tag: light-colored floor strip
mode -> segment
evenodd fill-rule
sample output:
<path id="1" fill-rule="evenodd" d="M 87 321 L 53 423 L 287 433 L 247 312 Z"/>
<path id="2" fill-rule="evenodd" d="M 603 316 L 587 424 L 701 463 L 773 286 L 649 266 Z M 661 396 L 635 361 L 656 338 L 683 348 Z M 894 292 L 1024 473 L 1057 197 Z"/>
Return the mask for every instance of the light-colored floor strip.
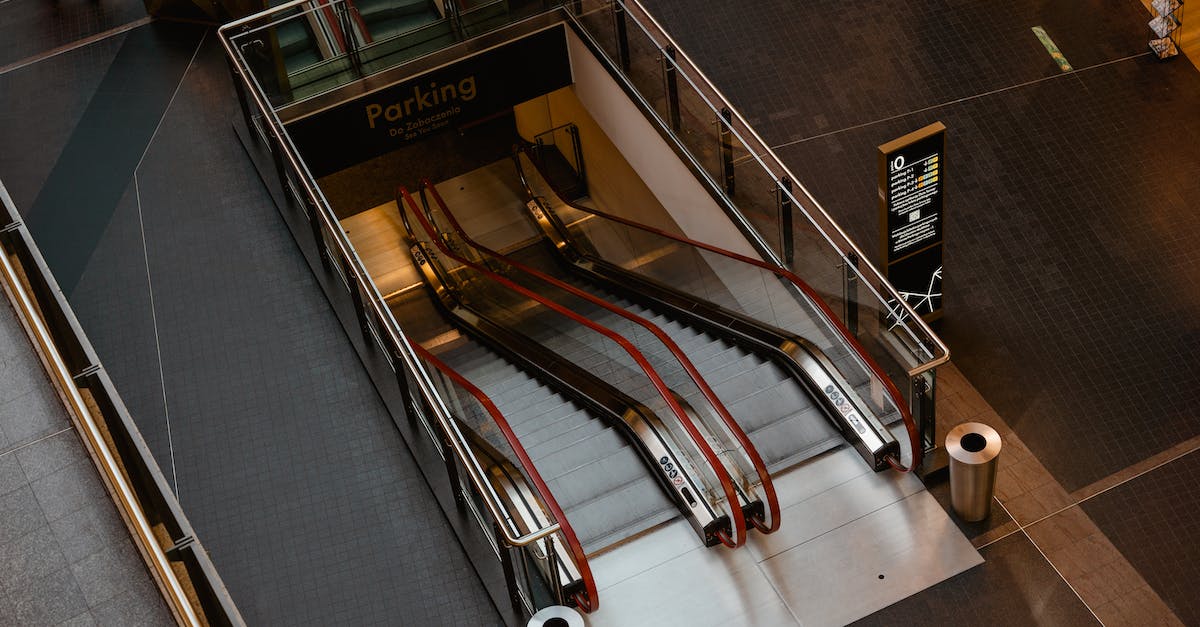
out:
<path id="1" fill-rule="evenodd" d="M 133 29 L 150 23 L 154 19 L 148 16 L 134 21 L 52 49 L 13 63 L 0 67 L 0 75 L 32 65 L 36 63 L 77 49 L 129 31 Z"/>
<path id="2" fill-rule="evenodd" d="M 0 452 L 0 457 L 3 457 L 28 447 L 70 431 L 74 430 L 74 426 L 71 426 L 35 439 L 31 441 L 18 445 L 10 449 Z"/>
<path id="3" fill-rule="evenodd" d="M 1053 80 L 1058 80 L 1091 70 L 1147 56 L 1152 54 L 1148 51 L 1143 53 L 1136 54 L 1053 75 L 1016 84 L 956 99 L 863 123 L 858 124 L 795 140 L 785 142 L 771 146 L 772 151 L 790 146 L 898 119 L 911 115 L 962 103 L 1009 91 Z M 751 158 L 746 156 L 742 160 Z"/>

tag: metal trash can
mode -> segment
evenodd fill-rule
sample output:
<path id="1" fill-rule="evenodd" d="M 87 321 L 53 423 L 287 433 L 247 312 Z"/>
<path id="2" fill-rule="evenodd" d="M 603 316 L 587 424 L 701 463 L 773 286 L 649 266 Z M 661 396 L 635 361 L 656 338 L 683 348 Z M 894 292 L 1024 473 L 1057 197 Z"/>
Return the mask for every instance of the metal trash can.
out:
<path id="1" fill-rule="evenodd" d="M 945 446 L 950 460 L 949 464 L 952 508 L 961 519 L 968 522 L 978 522 L 988 517 L 995 488 L 998 458 L 1001 448 L 1001 438 L 996 430 L 982 423 L 968 422 L 954 427 L 947 435 Z"/>
<path id="2" fill-rule="evenodd" d="M 583 618 L 576 610 L 563 606 L 550 606 L 542 609 L 532 616 L 527 627 L 585 627 L 585 622 Z"/>

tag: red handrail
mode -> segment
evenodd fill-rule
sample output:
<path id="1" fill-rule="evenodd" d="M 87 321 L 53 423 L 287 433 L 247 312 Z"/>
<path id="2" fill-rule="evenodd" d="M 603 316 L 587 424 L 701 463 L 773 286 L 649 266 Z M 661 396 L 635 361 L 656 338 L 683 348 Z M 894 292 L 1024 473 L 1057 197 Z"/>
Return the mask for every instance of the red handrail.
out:
<path id="1" fill-rule="evenodd" d="M 658 326 L 648 320 L 578 288 L 512 259 L 475 241 L 464 230 L 446 204 L 433 184 L 427 179 L 423 179 L 422 184 L 429 191 L 454 230 L 463 241 L 493 258 L 499 259 L 520 271 L 587 301 L 602 307 L 646 329 L 662 342 L 675 357 L 745 450 L 762 484 L 766 497 L 766 509 L 770 517 L 770 524 L 765 524 L 760 517 L 751 517 L 751 523 L 763 533 L 771 533 L 779 529 L 780 515 L 777 495 L 765 464 L 756 448 L 694 365 L 673 339 Z"/>
<path id="2" fill-rule="evenodd" d="M 407 205 L 435 245 L 444 255 L 517 293 L 541 304 L 577 323 L 585 326 L 614 341 L 633 358 L 666 402 L 704 457 L 721 484 L 730 509 L 731 527 L 736 537 L 732 539 L 722 531 L 715 533 L 725 546 L 738 547 L 745 543 L 745 534 L 740 532 L 746 523 L 737 499 L 731 479 L 702 435 L 688 417 L 669 389 L 641 352 L 623 336 L 521 286 L 502 276 L 457 255 L 447 247 L 404 186 L 400 186 L 397 191 L 403 198 L 397 200 L 398 210 L 402 212 Z"/>
<path id="3" fill-rule="evenodd" d="M 899 460 L 888 456 L 887 461 L 895 469 L 901 472 L 910 472 L 920 466 L 923 455 L 919 434 L 910 411 L 907 407 L 899 390 L 878 364 L 812 288 L 802 279 L 789 270 L 737 253 L 650 226 L 638 223 L 603 211 L 582 206 L 567 200 L 549 180 L 543 176 L 546 183 L 555 193 L 563 203 L 574 209 L 717 254 L 770 271 L 777 275 L 787 279 L 807 296 L 839 334 L 856 352 L 875 377 L 881 381 L 887 390 L 904 423 L 909 437 L 913 459 L 908 467 L 901 465 Z M 524 146 L 520 150 L 537 168 L 537 163 Z M 528 194 L 534 195 L 524 180 Z"/>
<path id="4" fill-rule="evenodd" d="M 542 501 L 550 511 L 555 520 L 578 569 L 585 588 L 582 593 L 577 593 L 574 598 L 581 610 L 590 613 L 598 608 L 598 591 L 583 548 L 567 518 L 506 419 L 487 395 L 456 371 L 415 342 L 410 345 L 419 356 L 468 392 L 486 409 L 517 457 L 526 475 L 536 488 Z"/>

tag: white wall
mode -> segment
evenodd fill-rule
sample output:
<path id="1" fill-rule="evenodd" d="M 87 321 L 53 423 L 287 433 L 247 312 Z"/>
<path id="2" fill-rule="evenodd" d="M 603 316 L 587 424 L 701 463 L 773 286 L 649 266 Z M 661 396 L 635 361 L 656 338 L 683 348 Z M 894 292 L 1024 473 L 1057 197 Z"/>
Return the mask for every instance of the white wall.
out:
<path id="1" fill-rule="evenodd" d="M 696 178 L 584 44 L 568 28 L 567 35 L 575 83 L 571 89 L 599 128 L 678 226 L 690 238 L 720 246 L 756 258 L 761 258 Z M 601 180 L 590 183 L 598 197 L 610 182 Z M 618 206 L 610 203 L 615 199 L 596 197 L 597 202 L 609 209 Z M 590 168 L 593 164 L 585 154 L 585 164 Z M 589 140 L 584 137 L 585 152 Z M 566 120 L 554 120 L 560 124 Z"/>

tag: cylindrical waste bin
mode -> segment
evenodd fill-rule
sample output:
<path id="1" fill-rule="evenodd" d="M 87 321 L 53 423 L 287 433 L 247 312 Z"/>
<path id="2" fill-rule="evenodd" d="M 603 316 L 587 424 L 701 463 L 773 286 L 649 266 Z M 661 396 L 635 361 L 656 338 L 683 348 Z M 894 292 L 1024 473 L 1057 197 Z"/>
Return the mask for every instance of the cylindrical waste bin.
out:
<path id="1" fill-rule="evenodd" d="M 527 627 L 585 627 L 585 622 L 582 616 L 574 609 L 563 606 L 550 606 L 542 609 L 532 616 Z"/>
<path id="2" fill-rule="evenodd" d="M 996 430 L 982 423 L 967 422 L 956 426 L 948 433 L 945 445 L 949 458 L 951 501 L 954 512 L 962 519 L 969 522 L 978 522 L 987 518 L 994 493 L 998 459 L 1001 448 L 1001 438 Z"/>

